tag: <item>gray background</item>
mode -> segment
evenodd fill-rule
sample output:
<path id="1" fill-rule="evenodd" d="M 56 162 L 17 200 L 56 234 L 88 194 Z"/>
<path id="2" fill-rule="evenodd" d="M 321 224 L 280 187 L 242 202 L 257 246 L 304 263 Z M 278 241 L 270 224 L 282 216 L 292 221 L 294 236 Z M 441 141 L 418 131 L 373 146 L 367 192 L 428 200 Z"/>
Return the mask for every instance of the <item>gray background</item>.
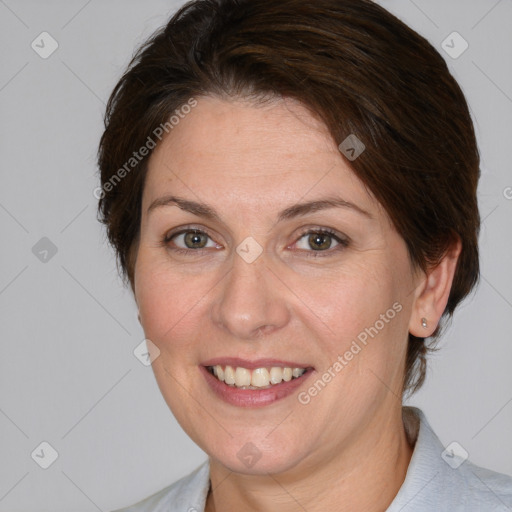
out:
<path id="1" fill-rule="evenodd" d="M 0 511 L 105 511 L 132 503 L 164 487 L 200 464 L 207 457 L 178 426 L 161 396 L 151 370 L 136 359 L 132 351 L 144 339 L 130 292 L 122 287 L 112 254 L 96 217 L 96 201 L 92 191 L 98 184 L 95 164 L 97 144 L 101 134 L 104 103 L 137 46 L 167 19 L 181 2 L 157 0 L 131 1 L 56 1 L 0 0 L 0 131 L 1 178 L 0 197 L 0 299 L 2 350 L 0 373 Z M 481 237 L 482 281 L 475 295 L 460 308 L 445 335 L 440 352 L 431 360 L 427 384 L 410 402 L 423 408 L 443 443 L 460 442 L 475 463 L 512 475 L 512 339 L 510 323 L 512 300 L 512 180 L 510 148 L 512 139 L 512 0 L 381 0 L 382 4 L 431 41 L 445 57 L 468 97 L 478 132 L 482 157 L 482 178 L 478 192 L 483 222 Z M 447 55 L 440 45 L 455 30 L 469 42 L 469 49 L 456 60 Z M 47 470 L 40 467 L 30 455 L 45 440 L 58 451 L 58 458 Z M 42 59 L 30 45 L 45 30 L 60 44 L 50 58 Z M 44 258 L 39 240 L 46 236 L 58 249 Z"/>

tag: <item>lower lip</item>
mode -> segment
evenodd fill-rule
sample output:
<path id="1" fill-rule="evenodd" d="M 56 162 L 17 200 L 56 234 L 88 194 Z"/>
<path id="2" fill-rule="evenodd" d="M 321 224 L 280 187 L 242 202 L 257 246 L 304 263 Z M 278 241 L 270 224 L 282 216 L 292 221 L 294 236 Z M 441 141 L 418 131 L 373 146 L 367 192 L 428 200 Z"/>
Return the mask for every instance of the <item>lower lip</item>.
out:
<path id="1" fill-rule="evenodd" d="M 228 385 L 218 379 L 208 371 L 206 367 L 200 366 L 201 371 L 210 387 L 219 398 L 232 405 L 240 407 L 259 407 L 271 404 L 290 395 L 306 381 L 312 373 L 312 369 L 308 369 L 301 377 L 293 379 L 287 382 L 282 382 L 265 389 L 242 389 Z"/>

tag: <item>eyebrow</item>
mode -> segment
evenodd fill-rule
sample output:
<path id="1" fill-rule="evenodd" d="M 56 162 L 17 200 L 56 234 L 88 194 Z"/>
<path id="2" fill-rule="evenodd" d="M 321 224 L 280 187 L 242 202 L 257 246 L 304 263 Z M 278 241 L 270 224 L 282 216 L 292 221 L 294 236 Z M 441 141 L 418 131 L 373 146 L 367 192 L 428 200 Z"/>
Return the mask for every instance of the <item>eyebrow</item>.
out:
<path id="1" fill-rule="evenodd" d="M 310 213 L 331 208 L 346 208 L 371 219 L 374 217 L 370 213 L 354 203 L 345 200 L 339 197 L 330 196 L 330 197 L 323 198 L 308 202 L 292 205 L 281 211 L 277 217 L 278 222 L 304 216 Z M 182 210 L 203 218 L 217 221 L 222 224 L 220 217 L 214 208 L 206 204 L 171 195 L 167 195 L 156 199 L 151 203 L 147 210 L 148 215 L 153 211 L 158 208 L 169 206 L 177 206 Z"/>

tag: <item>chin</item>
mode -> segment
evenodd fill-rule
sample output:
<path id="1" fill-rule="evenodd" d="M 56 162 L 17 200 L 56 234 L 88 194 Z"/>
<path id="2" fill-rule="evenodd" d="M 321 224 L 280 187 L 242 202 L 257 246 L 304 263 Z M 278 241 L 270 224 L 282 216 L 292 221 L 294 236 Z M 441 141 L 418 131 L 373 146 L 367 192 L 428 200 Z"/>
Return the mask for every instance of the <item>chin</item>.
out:
<path id="1" fill-rule="evenodd" d="M 249 441 L 242 443 L 234 443 L 230 446 L 225 448 L 217 446 L 215 450 L 207 452 L 211 458 L 229 470 L 240 474 L 253 475 L 257 475 L 278 474 L 288 472 L 299 464 L 304 457 L 300 452 L 304 447 L 299 448 L 297 445 L 288 443 L 285 450 L 283 449 L 285 445 L 281 442 L 277 443 L 270 443 L 266 439 L 266 446 L 262 447 L 263 443 L 253 443 Z"/>

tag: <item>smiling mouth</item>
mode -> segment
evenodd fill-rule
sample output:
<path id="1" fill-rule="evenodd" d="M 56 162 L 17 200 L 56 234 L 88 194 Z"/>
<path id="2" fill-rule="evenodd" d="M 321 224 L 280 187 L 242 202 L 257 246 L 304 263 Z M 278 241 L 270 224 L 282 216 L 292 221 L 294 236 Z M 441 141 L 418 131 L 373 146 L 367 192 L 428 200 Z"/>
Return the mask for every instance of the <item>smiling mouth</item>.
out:
<path id="1" fill-rule="evenodd" d="M 275 367 L 277 366 L 251 369 L 240 367 L 235 367 L 228 365 L 206 366 L 209 373 L 213 375 L 220 381 L 230 386 L 242 389 L 256 390 L 263 389 L 267 389 L 285 382 L 301 378 L 310 368 Z"/>

